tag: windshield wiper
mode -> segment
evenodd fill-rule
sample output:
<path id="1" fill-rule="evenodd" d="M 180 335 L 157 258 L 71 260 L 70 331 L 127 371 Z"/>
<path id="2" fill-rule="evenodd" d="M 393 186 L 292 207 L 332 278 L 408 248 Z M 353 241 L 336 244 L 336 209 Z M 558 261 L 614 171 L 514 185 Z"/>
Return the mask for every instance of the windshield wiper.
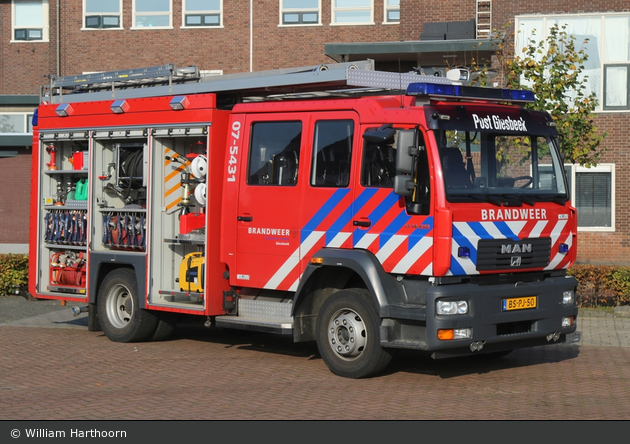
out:
<path id="1" fill-rule="evenodd" d="M 535 202 L 535 200 L 529 198 L 529 196 L 522 195 L 518 194 L 500 194 L 500 196 L 507 198 L 516 199 L 531 206 L 533 206 Z"/>
<path id="2" fill-rule="evenodd" d="M 504 202 L 501 199 L 492 197 L 490 195 L 479 193 L 472 193 L 470 194 L 447 194 L 447 199 L 451 201 L 455 200 L 461 202 L 470 201 L 471 199 L 485 201 L 489 202 L 496 206 L 502 206 Z"/>
<path id="3" fill-rule="evenodd" d="M 568 199 L 565 197 L 558 195 L 538 194 L 532 196 L 536 198 L 537 199 L 547 201 L 551 201 L 560 205 L 564 206 L 566 202 Z"/>

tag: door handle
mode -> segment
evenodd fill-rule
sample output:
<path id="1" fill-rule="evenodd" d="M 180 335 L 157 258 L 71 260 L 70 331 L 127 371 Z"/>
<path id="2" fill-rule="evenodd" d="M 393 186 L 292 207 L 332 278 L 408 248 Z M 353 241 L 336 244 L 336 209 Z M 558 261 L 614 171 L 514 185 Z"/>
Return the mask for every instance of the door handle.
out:
<path id="1" fill-rule="evenodd" d="M 353 226 L 364 227 L 370 227 L 371 225 L 371 221 L 367 220 L 368 221 L 359 221 L 355 220 L 354 222 L 353 220 Z"/>
<path id="2" fill-rule="evenodd" d="M 251 222 L 253 219 L 253 217 L 251 216 L 237 216 L 237 221 Z"/>

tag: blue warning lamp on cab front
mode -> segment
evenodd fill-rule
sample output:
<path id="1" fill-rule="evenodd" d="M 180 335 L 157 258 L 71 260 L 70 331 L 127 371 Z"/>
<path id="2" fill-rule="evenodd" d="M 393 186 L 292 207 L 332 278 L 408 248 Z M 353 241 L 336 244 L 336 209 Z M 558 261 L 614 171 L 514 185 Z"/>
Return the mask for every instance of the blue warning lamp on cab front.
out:
<path id="1" fill-rule="evenodd" d="M 533 92 L 528 90 L 517 90 L 496 88 L 478 87 L 458 85 L 449 85 L 423 82 L 421 83 L 410 83 L 407 88 L 406 94 L 414 96 L 428 96 L 457 99 L 467 99 L 506 102 L 534 102 L 535 98 Z"/>

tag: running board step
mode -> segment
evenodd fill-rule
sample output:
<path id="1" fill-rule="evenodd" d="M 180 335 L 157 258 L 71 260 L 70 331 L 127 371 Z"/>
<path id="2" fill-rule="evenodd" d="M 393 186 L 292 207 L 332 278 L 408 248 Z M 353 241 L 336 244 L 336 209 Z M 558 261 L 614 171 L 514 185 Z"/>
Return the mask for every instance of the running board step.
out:
<path id="1" fill-rule="evenodd" d="M 293 335 L 293 327 L 292 323 L 276 322 L 266 321 L 254 318 L 250 318 L 238 316 L 224 316 L 215 318 L 216 326 L 225 328 L 238 329 L 286 335 Z"/>
<path id="2" fill-rule="evenodd" d="M 293 335 L 293 319 L 291 315 L 292 307 L 292 303 L 268 301 L 238 298 L 238 316 L 221 316 L 216 318 L 216 325 L 221 327 L 266 332 L 287 335 Z"/>

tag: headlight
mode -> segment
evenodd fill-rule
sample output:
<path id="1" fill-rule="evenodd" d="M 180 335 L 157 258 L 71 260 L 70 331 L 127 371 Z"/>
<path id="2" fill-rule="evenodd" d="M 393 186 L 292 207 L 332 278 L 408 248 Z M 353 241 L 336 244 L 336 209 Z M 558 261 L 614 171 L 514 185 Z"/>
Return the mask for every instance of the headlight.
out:
<path id="1" fill-rule="evenodd" d="M 563 293 L 563 304 L 565 305 L 574 303 L 574 291 L 572 290 L 565 290 Z"/>
<path id="2" fill-rule="evenodd" d="M 464 300 L 458 301 L 442 301 L 438 300 L 436 303 L 436 313 L 439 315 L 459 315 L 468 314 L 468 302 Z"/>

